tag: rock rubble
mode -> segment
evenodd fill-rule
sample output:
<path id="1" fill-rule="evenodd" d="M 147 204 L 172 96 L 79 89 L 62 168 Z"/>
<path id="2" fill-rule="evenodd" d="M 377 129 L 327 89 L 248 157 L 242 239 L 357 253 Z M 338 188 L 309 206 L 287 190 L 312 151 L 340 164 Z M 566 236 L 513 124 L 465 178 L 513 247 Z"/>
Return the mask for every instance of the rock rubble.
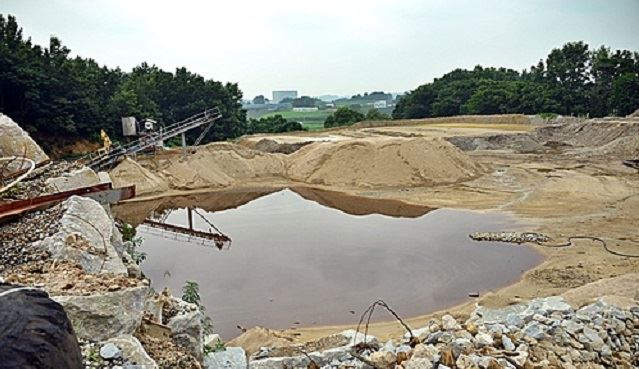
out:
<path id="1" fill-rule="evenodd" d="M 449 315 L 445 315 L 440 321 L 432 320 L 425 327 L 412 331 L 419 339 L 409 343 L 406 335 L 403 341 L 389 341 L 380 346 L 373 337 L 364 347 L 350 345 L 289 357 L 271 357 L 269 348 L 263 348 L 250 358 L 249 368 L 274 369 L 288 367 L 305 367 L 311 363 L 311 358 L 320 368 L 339 368 L 418 369 L 440 368 L 477 369 L 518 368 L 633 368 L 639 366 L 639 305 L 624 309 L 600 301 L 575 309 L 559 297 L 548 297 L 500 309 L 477 308 L 465 322 L 461 322 Z"/>

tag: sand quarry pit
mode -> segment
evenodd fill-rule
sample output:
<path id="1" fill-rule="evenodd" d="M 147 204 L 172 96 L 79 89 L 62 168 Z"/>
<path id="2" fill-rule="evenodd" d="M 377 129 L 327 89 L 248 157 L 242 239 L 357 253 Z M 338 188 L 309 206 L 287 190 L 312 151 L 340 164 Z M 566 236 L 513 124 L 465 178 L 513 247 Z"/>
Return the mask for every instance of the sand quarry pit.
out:
<path id="1" fill-rule="evenodd" d="M 602 238 L 610 249 L 622 254 L 639 256 L 639 172 L 623 165 L 622 160 L 639 158 L 638 145 L 639 119 L 623 118 L 580 121 L 532 122 L 519 116 L 501 116 L 496 120 L 487 117 L 389 122 L 316 132 L 244 137 L 232 143 L 216 143 L 197 148 L 185 156 L 178 150 L 122 162 L 111 173 L 116 185 L 137 184 L 139 198 L 114 210 L 142 219 L 158 206 L 171 207 L 173 196 L 204 196 L 197 201 L 214 203 L 221 191 L 240 193 L 247 189 L 260 189 L 261 194 L 240 200 L 245 201 L 286 188 L 296 188 L 299 194 L 317 189 L 373 200 L 389 200 L 432 208 L 465 209 L 489 213 L 503 213 L 516 218 L 526 225 L 526 230 L 545 233 L 559 244 L 572 235 L 589 235 Z M 446 309 L 455 315 L 465 315 L 478 303 L 489 306 L 502 306 L 537 297 L 564 294 L 581 303 L 606 295 L 620 299 L 635 298 L 639 288 L 630 274 L 639 272 L 639 259 L 610 254 L 596 242 L 577 239 L 572 247 L 558 248 L 533 246 L 546 260 L 527 272 L 515 283 L 482 293 L 480 297 Z M 302 325 L 294 329 L 279 330 L 272 334 L 287 337 L 284 341 L 308 341 L 334 333 L 352 325 L 312 327 Z M 400 336 L 404 331 L 396 321 L 374 323 L 370 331 L 381 339 Z M 344 201 L 337 197 L 306 193 L 306 197 L 332 207 Z M 406 318 L 409 325 L 422 326 L 431 316 L 444 314 L 440 312 L 423 311 L 424 315 Z M 252 339 L 251 330 L 237 340 L 247 347 L 259 340 L 268 341 L 262 329 Z M 485 229 L 489 231 L 507 231 L 503 229 Z"/>

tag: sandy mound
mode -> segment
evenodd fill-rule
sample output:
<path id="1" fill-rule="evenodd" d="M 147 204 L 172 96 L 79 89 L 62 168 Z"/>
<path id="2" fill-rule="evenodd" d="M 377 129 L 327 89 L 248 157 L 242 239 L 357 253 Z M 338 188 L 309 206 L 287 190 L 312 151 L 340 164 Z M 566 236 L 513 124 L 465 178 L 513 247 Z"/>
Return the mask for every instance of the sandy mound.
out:
<path id="1" fill-rule="evenodd" d="M 189 190 L 208 187 L 215 188 L 231 186 L 238 181 L 255 178 L 280 176 L 284 171 L 283 159 L 279 156 L 260 152 L 236 145 L 225 143 L 214 143 L 199 148 L 193 153 L 184 158 L 180 151 L 167 155 L 163 155 L 136 163 L 132 160 L 128 159 L 119 164 L 111 173 L 116 185 L 120 186 L 132 184 L 136 184 L 136 191 L 138 195 L 162 192 L 170 189 L 181 190 Z"/>
<path id="2" fill-rule="evenodd" d="M 160 176 L 155 174 L 132 159 L 127 158 L 123 161 L 114 169 L 109 173 L 115 187 L 121 187 L 131 185 L 136 185 L 136 195 L 148 194 L 167 191 L 169 186 L 166 180 Z"/>
<path id="3" fill-rule="evenodd" d="M 343 142 L 329 143 L 318 143 L 304 147 L 292 154 L 287 171 L 288 177 L 294 180 L 314 184 L 345 186 L 372 187 L 423 186 L 457 182 L 470 179 L 479 173 L 480 169 L 471 158 L 443 139 L 400 139 L 394 138 L 378 139 L 357 139 Z"/>

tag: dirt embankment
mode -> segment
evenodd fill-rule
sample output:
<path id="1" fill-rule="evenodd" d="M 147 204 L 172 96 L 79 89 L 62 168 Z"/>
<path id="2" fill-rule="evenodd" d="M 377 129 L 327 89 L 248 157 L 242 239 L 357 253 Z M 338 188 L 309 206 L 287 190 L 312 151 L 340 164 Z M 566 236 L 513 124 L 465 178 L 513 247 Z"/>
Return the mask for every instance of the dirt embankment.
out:
<path id="1" fill-rule="evenodd" d="M 583 156 L 602 156 L 625 157 L 639 156 L 639 119 L 633 118 L 619 118 L 617 119 L 595 119 L 583 122 L 574 122 L 566 124 L 556 124 L 540 127 L 530 133 L 508 134 L 499 134 L 476 136 L 459 136 L 447 138 L 450 142 L 464 151 L 485 150 L 511 150 L 521 153 L 559 152 L 559 148 L 563 154 Z"/>
<path id="2" fill-rule="evenodd" d="M 385 126 L 383 127 L 408 125 L 431 124 L 456 123 L 473 124 L 530 124 L 534 122 L 536 118 L 521 114 L 503 114 L 501 115 L 467 115 L 419 119 L 403 119 L 388 121 L 389 120 L 379 121 L 365 121 L 357 123 L 350 127 L 357 129 L 362 128 Z"/>
<path id="3" fill-rule="evenodd" d="M 438 138 L 414 138 L 410 139 L 378 137 L 334 142 L 318 142 L 307 145 L 289 155 L 267 153 L 228 143 L 209 144 L 184 157 L 178 152 L 168 155 L 136 161 L 127 158 L 110 173 L 117 186 L 135 184 L 138 195 L 158 194 L 173 190 L 193 190 L 205 188 L 231 187 L 240 183 L 270 179 L 278 179 L 284 182 L 327 185 L 342 187 L 353 186 L 363 188 L 428 186 L 453 183 L 471 179 L 482 173 L 482 168 L 468 156 L 448 142 Z"/>

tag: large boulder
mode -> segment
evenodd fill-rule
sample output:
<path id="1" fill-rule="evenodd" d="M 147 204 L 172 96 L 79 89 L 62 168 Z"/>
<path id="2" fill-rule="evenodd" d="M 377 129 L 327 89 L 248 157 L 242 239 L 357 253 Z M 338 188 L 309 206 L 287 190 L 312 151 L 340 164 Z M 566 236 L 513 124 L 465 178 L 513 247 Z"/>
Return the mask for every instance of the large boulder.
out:
<path id="1" fill-rule="evenodd" d="M 15 156 L 21 156 L 26 154 L 26 157 L 33 160 L 37 163 L 40 163 L 49 160 L 49 158 L 35 141 L 16 123 L 9 117 L 1 113 L 0 114 L 0 157 Z"/>
<path id="2" fill-rule="evenodd" d="M 62 306 L 54 301 L 43 291 L 32 288 L 24 288 L 0 283 L 0 367 L 8 369 L 33 368 L 33 369 L 60 368 L 79 369 L 83 368 L 80 350 L 71 324 Z"/>
<path id="3" fill-rule="evenodd" d="M 149 289 L 146 285 L 113 292 L 108 292 L 86 296 L 57 296 L 52 298 L 62 305 L 69 316 L 78 337 L 89 340 L 106 340 L 112 337 L 134 333 L 141 323 L 144 311 L 145 299 Z"/>
<path id="4" fill-rule="evenodd" d="M 125 275 L 129 272 L 122 261 L 122 257 L 112 242 L 114 231 L 113 222 L 105 210 L 99 203 L 92 199 L 78 196 L 73 196 L 63 203 L 64 210 L 57 233 L 38 242 L 36 246 L 51 253 L 52 259 L 68 260 L 80 264 L 87 273 L 108 273 Z"/>
<path id="5" fill-rule="evenodd" d="M 99 184 L 102 180 L 95 171 L 87 167 L 82 168 L 66 173 L 59 177 L 50 178 L 45 181 L 46 184 L 56 192 L 60 192 L 67 191 Z"/>

